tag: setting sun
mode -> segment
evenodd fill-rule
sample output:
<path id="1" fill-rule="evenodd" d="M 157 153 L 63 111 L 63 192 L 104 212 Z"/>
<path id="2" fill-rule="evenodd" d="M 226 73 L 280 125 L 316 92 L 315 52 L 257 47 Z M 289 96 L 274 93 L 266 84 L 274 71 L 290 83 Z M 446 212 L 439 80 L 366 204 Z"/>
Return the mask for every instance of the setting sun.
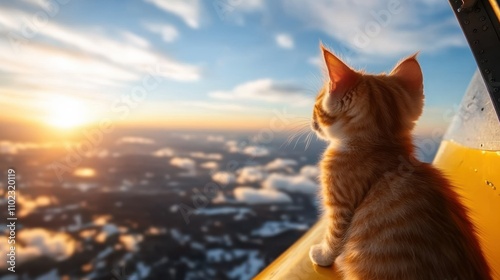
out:
<path id="1" fill-rule="evenodd" d="M 51 100 L 47 105 L 48 110 L 48 114 L 47 123 L 55 127 L 60 128 L 66 129 L 73 128 L 80 126 L 89 122 L 89 118 L 88 109 L 84 103 L 75 99 L 67 97 L 58 96 L 51 99 Z"/>

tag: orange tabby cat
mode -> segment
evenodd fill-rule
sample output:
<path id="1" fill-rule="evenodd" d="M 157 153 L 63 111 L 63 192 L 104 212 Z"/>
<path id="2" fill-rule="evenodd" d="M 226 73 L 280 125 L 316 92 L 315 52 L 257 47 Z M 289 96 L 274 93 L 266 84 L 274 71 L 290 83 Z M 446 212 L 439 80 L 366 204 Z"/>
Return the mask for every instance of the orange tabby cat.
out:
<path id="1" fill-rule="evenodd" d="M 329 225 L 324 241 L 310 249 L 310 257 L 313 263 L 322 266 L 329 266 L 334 262 L 346 279 L 395 279 L 416 279 L 469 280 L 491 279 L 489 267 L 482 253 L 472 225 L 464 207 L 447 179 L 436 169 L 429 164 L 416 160 L 410 132 L 423 109 L 423 76 L 415 55 L 400 62 L 390 74 L 370 75 L 354 71 L 326 49 L 321 46 L 330 80 L 320 92 L 315 103 L 312 126 L 318 135 L 330 143 L 323 156 L 321 167 L 322 196 Z"/>

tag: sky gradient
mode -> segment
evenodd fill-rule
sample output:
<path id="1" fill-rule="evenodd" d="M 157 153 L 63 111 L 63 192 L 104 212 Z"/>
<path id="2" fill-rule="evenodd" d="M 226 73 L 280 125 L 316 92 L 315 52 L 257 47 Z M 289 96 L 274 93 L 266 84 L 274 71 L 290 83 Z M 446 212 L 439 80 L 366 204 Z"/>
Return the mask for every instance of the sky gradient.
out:
<path id="1" fill-rule="evenodd" d="M 38 124 L 42 127 L 72 129 L 110 119 L 117 124 L 134 127 L 150 127 L 212 129 L 255 129 L 266 127 L 278 111 L 293 116 L 289 122 L 310 117 L 315 95 L 323 80 L 322 60 L 319 56 L 319 41 L 323 42 L 355 68 L 374 73 L 389 71 L 402 58 L 420 50 L 419 60 L 423 69 L 426 100 L 424 115 L 417 128 L 421 134 L 445 128 L 462 97 L 476 66 L 464 37 L 446 1 L 428 0 L 419 2 L 406 0 L 378 1 L 303 1 L 295 0 L 266 1 L 260 0 L 152 0 L 134 1 L 25 0 L 0 4 L 0 98 L 5 122 Z"/>

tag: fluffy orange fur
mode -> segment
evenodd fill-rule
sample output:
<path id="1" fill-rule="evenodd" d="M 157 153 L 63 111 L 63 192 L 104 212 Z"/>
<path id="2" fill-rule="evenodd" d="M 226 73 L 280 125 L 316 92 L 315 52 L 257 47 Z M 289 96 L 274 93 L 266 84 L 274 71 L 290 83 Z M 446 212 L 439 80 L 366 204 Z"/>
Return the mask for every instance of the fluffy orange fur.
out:
<path id="1" fill-rule="evenodd" d="M 423 76 L 415 55 L 400 62 L 390 74 L 371 75 L 354 71 L 329 51 L 321 47 L 330 79 L 320 92 L 315 103 L 312 127 L 320 137 L 330 142 L 321 161 L 322 198 L 329 225 L 324 240 L 310 249 L 310 258 L 314 264 L 328 266 L 334 263 L 347 279 L 419 279 L 466 280 L 491 279 L 490 270 L 479 245 L 473 224 L 469 220 L 467 212 L 447 179 L 432 165 L 418 161 L 415 156 L 411 132 L 423 108 Z"/>

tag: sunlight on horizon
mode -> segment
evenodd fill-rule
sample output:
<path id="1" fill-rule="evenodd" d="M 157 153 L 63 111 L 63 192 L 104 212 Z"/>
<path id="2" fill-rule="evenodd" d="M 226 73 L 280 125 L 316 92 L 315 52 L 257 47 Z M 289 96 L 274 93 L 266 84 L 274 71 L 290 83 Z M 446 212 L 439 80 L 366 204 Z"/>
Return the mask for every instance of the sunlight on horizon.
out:
<path id="1" fill-rule="evenodd" d="M 48 124 L 56 128 L 65 129 L 69 129 L 76 128 L 83 125 L 87 124 L 91 122 L 90 111 L 87 105 L 81 101 L 77 100 L 73 98 L 62 96 L 56 96 L 51 98 L 48 102 L 44 104 L 48 112 L 48 116 L 45 121 Z"/>

